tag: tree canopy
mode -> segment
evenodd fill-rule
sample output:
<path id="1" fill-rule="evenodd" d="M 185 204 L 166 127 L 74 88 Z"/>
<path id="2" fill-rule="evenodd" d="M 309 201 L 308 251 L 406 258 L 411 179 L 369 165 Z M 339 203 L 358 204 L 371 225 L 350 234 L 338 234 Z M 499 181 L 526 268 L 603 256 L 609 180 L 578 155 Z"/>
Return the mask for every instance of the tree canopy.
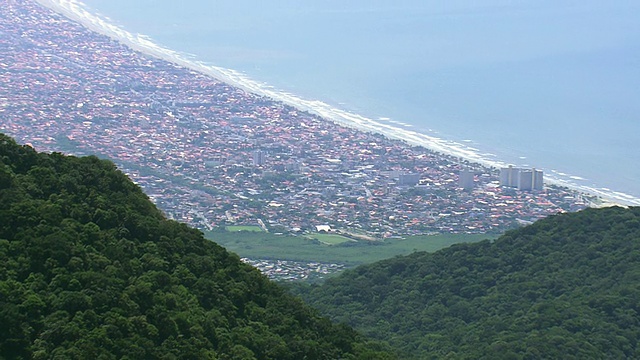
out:
<path id="1" fill-rule="evenodd" d="M 508 232 L 495 241 L 455 245 L 434 253 L 415 253 L 356 268 L 322 284 L 297 290 L 311 304 L 333 319 L 353 326 L 366 335 L 386 340 L 409 356 L 422 359 L 573 359 L 640 358 L 640 246 L 640 208 L 588 209 L 579 213 L 563 214 L 544 219 L 526 227 Z"/>
<path id="2" fill-rule="evenodd" d="M 374 343 L 368 343 L 349 327 L 333 324 L 232 254 L 214 243 L 204 239 L 200 232 L 177 222 L 166 220 L 145 194 L 110 162 L 93 157 L 71 157 L 56 153 L 43 155 L 0 134 L 0 359 L 348 359 L 393 358 Z"/>

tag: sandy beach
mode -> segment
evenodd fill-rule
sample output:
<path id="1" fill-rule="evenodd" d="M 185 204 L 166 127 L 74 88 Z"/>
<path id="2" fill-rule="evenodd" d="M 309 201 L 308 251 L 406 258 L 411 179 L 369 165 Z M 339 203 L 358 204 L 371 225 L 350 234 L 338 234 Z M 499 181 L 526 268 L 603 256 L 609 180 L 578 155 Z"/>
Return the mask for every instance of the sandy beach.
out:
<path id="1" fill-rule="evenodd" d="M 249 78 L 243 74 L 233 70 L 210 65 L 189 56 L 161 46 L 155 43 L 147 36 L 131 33 L 110 23 L 108 20 L 88 11 L 82 2 L 72 0 L 34 0 L 39 4 L 78 22 L 91 30 L 110 37 L 135 50 L 208 75 L 216 79 L 254 94 L 267 97 L 294 107 L 300 110 L 307 111 L 344 126 L 354 128 L 362 131 L 379 133 L 390 138 L 404 141 L 409 145 L 422 146 L 430 150 L 471 162 L 495 168 L 505 167 L 507 164 L 464 144 L 446 140 L 398 126 L 393 126 L 394 122 L 380 121 L 339 109 L 321 101 L 303 99 L 293 94 L 279 91 Z M 558 176 L 545 172 L 545 182 L 570 188 L 580 192 L 595 195 L 603 199 L 605 205 L 633 205 L 640 206 L 640 199 L 626 194 L 605 189 L 576 184 L 570 176 Z"/>

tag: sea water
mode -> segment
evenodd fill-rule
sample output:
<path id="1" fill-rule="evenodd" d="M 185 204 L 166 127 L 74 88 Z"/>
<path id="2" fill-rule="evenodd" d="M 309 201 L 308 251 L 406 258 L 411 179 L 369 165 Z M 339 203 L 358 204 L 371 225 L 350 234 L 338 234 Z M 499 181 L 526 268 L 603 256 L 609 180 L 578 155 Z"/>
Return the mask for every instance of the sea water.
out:
<path id="1" fill-rule="evenodd" d="M 112 22 L 131 32 L 149 35 L 155 42 L 177 51 L 192 54 L 195 59 L 242 72 L 248 77 L 307 99 L 319 99 L 339 108 L 376 119 L 380 122 L 414 130 L 464 144 L 473 150 L 506 163 L 543 169 L 545 174 L 584 186 L 625 193 L 640 198 L 640 30 L 640 3 L 629 1 L 475 1 L 365 0 L 276 0 L 265 2 L 254 0 L 217 1 L 209 0 L 85 0 L 88 9 L 110 18 Z"/>

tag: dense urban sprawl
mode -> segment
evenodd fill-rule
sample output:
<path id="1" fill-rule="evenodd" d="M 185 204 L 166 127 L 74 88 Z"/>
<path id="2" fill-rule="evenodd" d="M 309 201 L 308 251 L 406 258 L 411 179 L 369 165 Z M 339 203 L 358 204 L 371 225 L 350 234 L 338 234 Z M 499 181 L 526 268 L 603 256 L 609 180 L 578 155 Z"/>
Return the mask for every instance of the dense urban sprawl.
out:
<path id="1" fill-rule="evenodd" d="M 111 159 L 136 182 L 169 217 L 206 229 L 228 225 L 257 225 L 275 232 L 315 231 L 320 227 L 354 236 L 377 238 L 437 232 L 496 232 L 558 212 L 579 210 L 585 206 L 582 195 L 566 189 L 547 186 L 542 191 L 523 191 L 499 186 L 498 171 L 375 134 L 341 126 L 273 100 L 248 93 L 238 88 L 186 68 L 136 52 L 110 38 L 91 31 L 31 1 L 17 0 L 0 7 L 0 131 L 43 151 L 59 151 L 81 155 L 92 154 Z M 462 169 L 473 170 L 473 189 L 461 189 L 458 178 Z"/>

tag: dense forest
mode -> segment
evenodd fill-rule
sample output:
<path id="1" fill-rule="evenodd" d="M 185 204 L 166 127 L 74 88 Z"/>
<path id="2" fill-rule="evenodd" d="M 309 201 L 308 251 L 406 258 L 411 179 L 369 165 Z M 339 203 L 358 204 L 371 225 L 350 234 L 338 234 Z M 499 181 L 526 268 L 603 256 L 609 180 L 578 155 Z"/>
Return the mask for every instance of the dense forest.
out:
<path id="1" fill-rule="evenodd" d="M 21 146 L 0 133 L 0 359 L 350 359 L 393 358 L 374 343 L 367 343 L 350 327 L 333 324 L 308 307 L 215 243 L 205 240 L 200 232 L 178 223 L 166 220 L 140 189 L 110 162 L 93 157 L 71 157 L 56 153 L 48 154 L 38 153 L 28 146 Z"/>
<path id="2" fill-rule="evenodd" d="M 321 285 L 294 289 L 314 306 L 333 319 L 353 326 L 365 334 L 386 341 L 404 352 L 405 356 L 426 359 L 571 359 L 640 358 L 640 219 L 640 208 L 589 209 L 578 213 L 556 215 L 520 229 L 511 231 L 494 241 L 455 245 L 434 253 L 417 253 L 355 268 Z"/>

